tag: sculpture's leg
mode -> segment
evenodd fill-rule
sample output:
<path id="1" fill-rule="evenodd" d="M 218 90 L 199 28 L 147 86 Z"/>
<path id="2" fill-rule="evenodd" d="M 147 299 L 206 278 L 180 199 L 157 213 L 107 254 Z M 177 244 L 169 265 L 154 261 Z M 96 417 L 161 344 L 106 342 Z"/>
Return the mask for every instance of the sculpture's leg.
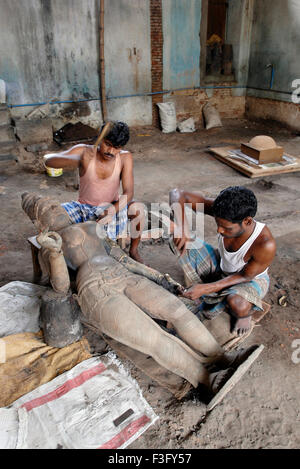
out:
<path id="1" fill-rule="evenodd" d="M 95 327 L 97 327 L 105 334 L 122 343 L 143 353 L 151 356 L 162 366 L 187 380 L 196 388 L 200 382 L 209 387 L 209 373 L 202 364 L 198 355 L 179 339 L 164 331 L 148 316 L 136 305 L 123 295 L 115 293 L 103 298 L 103 293 L 99 291 L 99 285 L 87 286 L 80 295 L 79 300 L 82 311 L 88 323 Z"/>
<path id="2" fill-rule="evenodd" d="M 80 309 L 72 294 L 73 293 L 57 293 L 52 290 L 47 290 L 42 297 L 40 312 L 40 324 L 43 331 L 44 340 L 48 346 L 59 348 L 63 348 L 81 339 L 83 331 L 80 319 Z"/>
<path id="3" fill-rule="evenodd" d="M 148 314 L 154 318 L 165 320 L 171 323 L 180 337 L 195 350 L 208 357 L 215 357 L 223 355 L 224 351 L 215 339 L 197 317 L 185 306 L 181 300 L 164 289 L 145 278 L 143 278 L 137 281 L 136 286 L 131 284 L 126 287 L 124 292 L 130 300 L 131 300 Z"/>

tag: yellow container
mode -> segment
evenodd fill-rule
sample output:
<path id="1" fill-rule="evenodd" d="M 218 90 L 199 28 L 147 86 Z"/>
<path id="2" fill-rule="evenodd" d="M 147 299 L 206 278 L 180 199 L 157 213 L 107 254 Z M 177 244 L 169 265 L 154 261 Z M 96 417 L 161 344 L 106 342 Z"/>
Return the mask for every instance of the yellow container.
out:
<path id="1" fill-rule="evenodd" d="M 62 175 L 63 173 L 63 169 L 61 168 L 54 168 L 48 167 L 45 165 L 46 170 L 47 174 L 51 177 L 57 177 Z"/>

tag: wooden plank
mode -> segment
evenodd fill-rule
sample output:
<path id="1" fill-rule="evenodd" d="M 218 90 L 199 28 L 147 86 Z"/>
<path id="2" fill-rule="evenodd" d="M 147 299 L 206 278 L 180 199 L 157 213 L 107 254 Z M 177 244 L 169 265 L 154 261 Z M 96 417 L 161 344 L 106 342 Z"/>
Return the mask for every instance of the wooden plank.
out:
<path id="1" fill-rule="evenodd" d="M 290 155 L 286 153 L 286 155 L 298 159 L 296 164 L 277 167 L 275 168 L 257 168 L 253 165 L 249 165 L 245 162 L 232 158 L 228 154 L 228 152 L 234 150 L 239 149 L 235 147 L 229 146 L 228 147 L 210 148 L 208 149 L 217 159 L 240 172 L 251 178 L 281 174 L 295 172 L 300 171 L 300 157 Z"/>
<path id="2" fill-rule="evenodd" d="M 229 380 L 225 384 L 209 403 L 207 407 L 208 412 L 212 411 L 215 406 L 221 402 L 224 398 L 240 380 L 242 377 L 248 370 L 251 366 L 257 359 L 263 350 L 265 345 L 260 345 L 248 358 L 247 360 L 240 365 Z"/>

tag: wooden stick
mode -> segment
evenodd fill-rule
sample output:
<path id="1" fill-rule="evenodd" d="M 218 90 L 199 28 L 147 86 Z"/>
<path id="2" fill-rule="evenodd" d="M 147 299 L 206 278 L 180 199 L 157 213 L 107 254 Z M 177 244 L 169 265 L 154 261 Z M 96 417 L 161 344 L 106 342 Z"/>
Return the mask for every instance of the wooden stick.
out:
<path id="1" fill-rule="evenodd" d="M 104 0 L 100 0 L 100 19 L 99 23 L 100 35 L 99 33 L 100 39 L 100 49 L 99 53 L 100 57 L 100 70 L 101 100 L 102 116 L 104 123 L 107 119 L 106 94 L 105 73 L 105 69 L 104 46 Z"/>
<path id="2" fill-rule="evenodd" d="M 102 131 L 100 135 L 97 139 L 94 145 L 94 149 L 98 149 L 97 148 L 102 141 L 105 137 L 110 132 L 112 127 L 112 123 L 111 122 L 107 122 L 102 130 Z"/>

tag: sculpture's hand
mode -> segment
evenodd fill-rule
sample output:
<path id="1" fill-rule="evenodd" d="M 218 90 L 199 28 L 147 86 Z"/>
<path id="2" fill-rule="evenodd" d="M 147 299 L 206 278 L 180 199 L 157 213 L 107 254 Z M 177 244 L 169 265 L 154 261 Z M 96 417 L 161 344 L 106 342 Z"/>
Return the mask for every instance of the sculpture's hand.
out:
<path id="1" fill-rule="evenodd" d="M 210 285 L 211 284 L 197 284 L 186 290 L 183 292 L 183 296 L 192 300 L 196 300 L 200 298 L 201 296 L 206 295 L 212 293 L 212 289 Z"/>
<path id="2" fill-rule="evenodd" d="M 184 287 L 179 283 L 173 280 L 170 275 L 166 273 L 163 277 L 161 281 L 161 286 L 163 287 L 172 293 L 176 295 L 180 295 L 183 293 L 184 289 Z"/>
<path id="3" fill-rule="evenodd" d="M 38 235 L 37 238 L 38 243 L 44 248 L 46 248 L 53 252 L 55 252 L 59 253 L 61 250 L 62 244 L 62 240 L 61 236 L 57 233 L 52 231 L 45 230 Z"/>

